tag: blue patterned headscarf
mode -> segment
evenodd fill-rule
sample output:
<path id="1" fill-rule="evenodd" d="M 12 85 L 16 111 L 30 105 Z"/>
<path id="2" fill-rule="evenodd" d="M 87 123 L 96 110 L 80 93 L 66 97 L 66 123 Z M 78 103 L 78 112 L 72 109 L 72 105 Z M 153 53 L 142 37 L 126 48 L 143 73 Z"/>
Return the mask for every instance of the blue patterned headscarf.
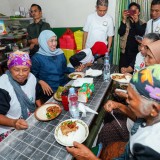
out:
<path id="1" fill-rule="evenodd" d="M 135 73 L 132 78 L 130 82 L 136 89 L 139 93 L 141 95 L 145 96 L 147 98 L 151 99 L 155 101 L 160 102 L 160 64 L 154 64 L 156 65 L 149 66 L 143 69 L 138 72 Z"/>
<path id="2" fill-rule="evenodd" d="M 47 42 L 50 38 L 54 36 L 57 37 L 55 33 L 50 30 L 45 30 L 41 32 L 38 38 L 38 42 L 40 47 L 37 53 L 42 55 L 51 56 L 56 56 L 62 54 L 63 52 L 62 50 L 58 48 L 59 49 L 56 49 L 53 51 L 50 50 L 48 45 Z"/>

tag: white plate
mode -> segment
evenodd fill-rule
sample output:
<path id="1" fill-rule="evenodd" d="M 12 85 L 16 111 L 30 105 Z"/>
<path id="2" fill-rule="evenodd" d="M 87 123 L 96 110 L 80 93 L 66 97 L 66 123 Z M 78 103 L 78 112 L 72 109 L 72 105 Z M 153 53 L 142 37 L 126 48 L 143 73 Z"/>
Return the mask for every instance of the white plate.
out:
<path id="1" fill-rule="evenodd" d="M 54 93 L 53 98 L 54 96 L 54 99 L 58 101 L 62 101 L 62 98 L 58 98 L 57 95 L 57 93 Z"/>
<path id="2" fill-rule="evenodd" d="M 81 120 L 77 119 L 68 119 L 64 121 L 59 124 L 56 128 L 54 134 L 56 141 L 60 144 L 64 146 L 73 146 L 73 142 L 76 141 L 80 143 L 83 143 L 86 139 L 88 137 L 89 131 L 87 124 Z M 61 129 L 60 127 L 63 122 L 67 122 L 65 121 L 76 121 L 78 128 L 77 130 L 72 132 L 68 133 L 68 136 L 62 134 Z"/>
<path id="3" fill-rule="evenodd" d="M 55 118 L 60 114 L 62 110 L 60 106 L 58 104 L 50 102 L 51 103 L 47 103 L 43 105 L 36 110 L 34 114 L 35 114 L 36 119 L 40 120 L 41 121 L 47 121 L 51 120 Z M 60 112 L 56 117 L 49 119 L 47 118 L 46 113 L 47 113 L 46 109 L 51 106 L 58 106 L 60 110 Z"/>
<path id="4" fill-rule="evenodd" d="M 120 89 L 116 88 L 115 91 L 127 93 L 127 90 Z"/>
<path id="5" fill-rule="evenodd" d="M 111 78 L 116 75 L 123 76 L 125 74 L 118 73 L 114 73 L 110 75 L 111 79 L 114 79 L 112 80 L 116 81 L 120 83 L 129 83 L 132 77 L 129 75 L 125 75 L 125 78 L 121 79 L 115 79 Z"/>
<path id="6" fill-rule="evenodd" d="M 71 79 L 73 79 L 82 78 L 86 75 L 82 72 L 74 72 L 72 73 L 71 73 L 67 76 Z M 72 78 L 72 75 L 76 75 L 74 76 Z M 78 77 L 79 74 L 81 77 Z"/>

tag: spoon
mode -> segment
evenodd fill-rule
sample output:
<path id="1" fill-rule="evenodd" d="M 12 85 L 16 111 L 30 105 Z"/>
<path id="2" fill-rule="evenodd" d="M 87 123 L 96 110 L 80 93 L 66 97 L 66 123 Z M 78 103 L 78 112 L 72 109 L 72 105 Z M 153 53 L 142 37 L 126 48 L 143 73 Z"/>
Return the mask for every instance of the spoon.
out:
<path id="1" fill-rule="evenodd" d="M 120 127 L 122 128 L 122 126 L 118 120 L 115 116 L 113 112 L 113 110 L 110 112 L 111 114 L 114 118 Z"/>

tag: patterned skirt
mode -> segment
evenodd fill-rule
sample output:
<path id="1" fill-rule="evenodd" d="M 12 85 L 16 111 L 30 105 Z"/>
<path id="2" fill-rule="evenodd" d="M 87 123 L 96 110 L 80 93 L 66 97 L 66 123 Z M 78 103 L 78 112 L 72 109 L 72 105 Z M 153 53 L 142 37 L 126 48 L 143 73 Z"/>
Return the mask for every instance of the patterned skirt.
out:
<path id="1" fill-rule="evenodd" d="M 105 121 L 104 119 L 105 124 L 102 128 L 98 136 L 98 140 L 97 143 L 102 143 L 105 148 L 108 144 L 115 142 L 121 141 L 122 142 L 127 142 L 129 139 L 129 134 L 126 124 L 127 116 L 123 114 L 120 110 L 116 109 L 115 111 L 114 109 L 114 114 L 120 123 L 123 128 L 122 129 L 114 118 L 110 113 L 106 113 Z"/>

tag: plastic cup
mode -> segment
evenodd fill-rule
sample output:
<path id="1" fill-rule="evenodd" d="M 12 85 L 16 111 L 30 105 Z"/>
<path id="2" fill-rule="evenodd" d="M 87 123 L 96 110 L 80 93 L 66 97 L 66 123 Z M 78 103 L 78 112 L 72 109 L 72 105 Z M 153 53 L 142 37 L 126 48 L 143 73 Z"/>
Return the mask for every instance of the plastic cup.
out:
<path id="1" fill-rule="evenodd" d="M 61 95 L 62 101 L 62 103 L 64 110 L 69 111 L 69 107 L 68 96 L 66 95 Z"/>

